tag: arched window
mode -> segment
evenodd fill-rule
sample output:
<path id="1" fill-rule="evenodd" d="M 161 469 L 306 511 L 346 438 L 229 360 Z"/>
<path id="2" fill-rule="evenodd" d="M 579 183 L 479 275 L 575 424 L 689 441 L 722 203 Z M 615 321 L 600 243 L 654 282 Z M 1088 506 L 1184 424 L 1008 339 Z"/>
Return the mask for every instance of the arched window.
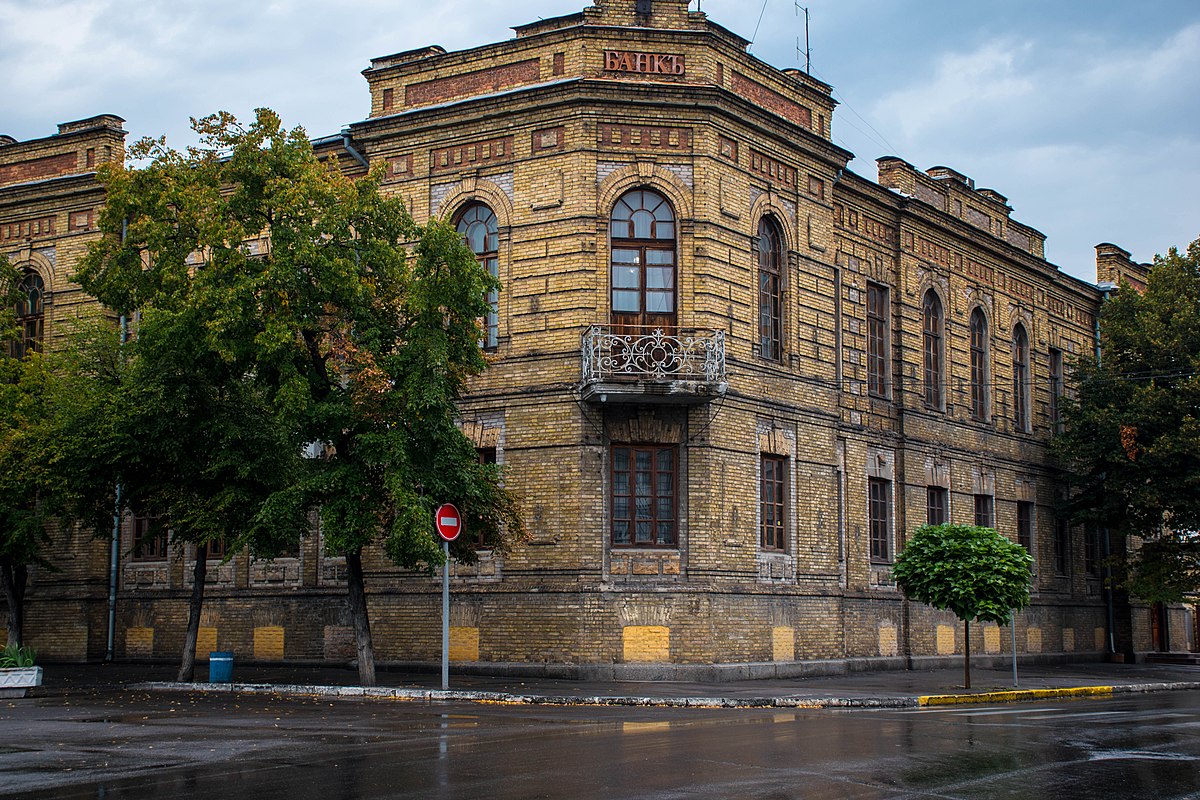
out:
<path id="1" fill-rule="evenodd" d="M 1029 341 L 1024 326 L 1019 323 L 1014 328 L 1012 344 L 1013 384 L 1013 419 L 1015 428 L 1019 431 L 1028 431 L 1030 427 L 1030 368 Z"/>
<path id="2" fill-rule="evenodd" d="M 982 310 L 976 306 L 971 315 L 969 328 L 970 342 L 970 398 L 972 419 L 987 422 L 989 401 L 988 384 L 988 342 L 987 323 Z"/>
<path id="3" fill-rule="evenodd" d="M 18 286 L 19 295 L 15 308 L 15 320 L 18 330 L 17 338 L 9 344 L 10 354 L 17 358 L 24 358 L 28 353 L 42 350 L 45 310 L 45 291 L 44 282 L 36 272 L 27 272 Z"/>
<path id="4" fill-rule="evenodd" d="M 929 289 L 924 296 L 923 311 L 923 380 L 925 403 L 929 406 L 940 409 L 943 404 L 943 341 L 944 321 L 940 299 L 934 289 Z"/>
<path id="5" fill-rule="evenodd" d="M 622 195 L 613 208 L 610 224 L 611 252 L 611 307 L 614 324 L 621 327 L 632 326 L 673 329 L 676 323 L 676 222 L 673 210 L 666 198 L 656 192 L 646 189 L 636 189 Z"/>
<path id="6" fill-rule="evenodd" d="M 498 223 L 494 213 L 487 205 L 480 203 L 472 203 L 460 216 L 457 223 L 457 229 L 479 261 L 493 278 L 498 278 Z M 492 290 L 488 296 L 489 309 L 485 322 L 485 335 L 483 344 L 486 349 L 495 349 L 498 344 L 498 290 Z"/>
<path id="7" fill-rule="evenodd" d="M 781 233 L 776 221 L 765 217 L 760 220 L 758 228 L 757 247 L 759 299 L 759 336 L 760 354 L 764 358 L 776 361 L 782 359 L 782 275 L 783 253 Z"/>

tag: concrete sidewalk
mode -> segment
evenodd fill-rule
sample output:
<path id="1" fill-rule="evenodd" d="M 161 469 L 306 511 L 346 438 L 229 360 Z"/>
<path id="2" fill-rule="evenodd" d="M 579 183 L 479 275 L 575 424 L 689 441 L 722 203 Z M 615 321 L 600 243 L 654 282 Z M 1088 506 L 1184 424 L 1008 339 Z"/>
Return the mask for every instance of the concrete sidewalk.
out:
<path id="1" fill-rule="evenodd" d="M 176 668 L 165 664 L 122 664 L 46 665 L 44 685 L 29 694 L 33 697 L 124 690 L 214 692 L 304 696 L 373 698 L 426 701 L 448 700 L 532 704 L 739 707 L 910 707 L 956 703 L 995 703 L 1078 696 L 1108 696 L 1119 693 L 1200 689 L 1200 666 L 1088 663 L 1019 666 L 1019 686 L 1014 688 L 1011 671 L 972 667 L 972 690 L 963 690 L 961 669 L 863 672 L 800 679 L 739 681 L 712 683 L 677 681 L 633 682 L 581 681 L 451 674 L 449 691 L 440 690 L 440 673 L 378 671 L 378 687 L 357 687 L 357 673 L 350 669 L 321 666 L 235 664 L 234 683 L 174 683 Z M 205 681 L 208 667 L 202 663 L 197 666 L 196 678 Z"/>

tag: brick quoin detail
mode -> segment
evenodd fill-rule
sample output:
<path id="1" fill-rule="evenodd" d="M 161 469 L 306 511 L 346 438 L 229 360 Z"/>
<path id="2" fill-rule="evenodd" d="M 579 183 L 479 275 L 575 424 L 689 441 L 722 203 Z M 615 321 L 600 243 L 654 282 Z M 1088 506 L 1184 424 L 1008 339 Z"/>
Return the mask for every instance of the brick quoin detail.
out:
<path id="1" fill-rule="evenodd" d="M 655 126 L 641 126 L 610 124 L 599 124 L 598 129 L 598 143 L 601 148 L 614 149 L 630 149 L 680 151 L 689 151 L 691 147 L 691 131 L 686 128 Z"/>
<path id="2" fill-rule="evenodd" d="M 718 138 L 718 151 L 721 156 L 735 163 L 738 161 L 738 142 L 720 135 Z"/>
<path id="3" fill-rule="evenodd" d="M 74 152 L 69 152 L 6 165 L 0 166 L 0 185 L 25 182 L 75 173 L 77 169 L 78 155 Z"/>
<path id="4" fill-rule="evenodd" d="M 797 173 L 796 169 L 761 153 L 751 149 L 750 156 L 750 167 L 752 171 L 766 178 L 772 183 L 793 189 L 797 188 Z"/>
<path id="5" fill-rule="evenodd" d="M 0 224 L 0 241 L 8 241 L 30 239 L 38 239 L 50 237 L 55 235 L 55 216 L 47 216 L 8 223 Z"/>
<path id="6" fill-rule="evenodd" d="M 434 173 L 451 171 L 467 166 L 487 165 L 511 161 L 513 157 L 513 136 L 499 138 L 432 150 L 430 161 L 430 172 Z"/>
<path id="7" fill-rule="evenodd" d="M 552 151 L 561 150 L 563 145 L 565 130 L 563 126 L 534 131 L 531 135 L 531 152 L 535 154 Z"/>
<path id="8" fill-rule="evenodd" d="M 389 163 L 389 178 L 408 178 L 413 176 L 413 158 L 412 154 L 406 154 L 401 156 L 391 159 Z"/>
<path id="9" fill-rule="evenodd" d="M 799 125 L 812 129 L 812 117 L 811 110 L 756 82 L 734 71 L 730 88 L 737 94 Z"/>
<path id="10" fill-rule="evenodd" d="M 426 81 L 408 86 L 405 91 L 405 101 L 408 106 L 440 102 L 458 97 L 485 93 L 536 81 L 541 73 L 537 58 L 515 63 L 464 74 Z"/>

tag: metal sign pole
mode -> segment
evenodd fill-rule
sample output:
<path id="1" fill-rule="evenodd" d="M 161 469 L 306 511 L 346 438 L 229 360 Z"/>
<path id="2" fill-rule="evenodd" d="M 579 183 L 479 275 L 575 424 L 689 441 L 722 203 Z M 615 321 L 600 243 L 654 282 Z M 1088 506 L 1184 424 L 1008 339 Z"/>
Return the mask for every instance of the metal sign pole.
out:
<path id="1" fill-rule="evenodd" d="M 1016 640 L 1015 617 L 1015 609 L 1010 612 L 1010 625 L 1012 645 L 1012 665 L 1013 683 L 1015 689 L 1019 686 L 1017 667 L 1017 651 Z"/>
<path id="2" fill-rule="evenodd" d="M 443 541 L 444 552 L 442 606 L 442 651 L 441 674 L 441 687 L 443 691 L 448 689 L 449 662 L 448 658 L 449 650 L 449 579 L 448 571 L 449 567 L 449 541 Z"/>

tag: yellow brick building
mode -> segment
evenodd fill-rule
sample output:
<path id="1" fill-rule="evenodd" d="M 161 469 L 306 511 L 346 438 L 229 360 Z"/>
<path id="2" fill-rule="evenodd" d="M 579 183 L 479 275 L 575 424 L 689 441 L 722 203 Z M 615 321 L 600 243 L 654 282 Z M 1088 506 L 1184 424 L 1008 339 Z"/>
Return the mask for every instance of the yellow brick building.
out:
<path id="1" fill-rule="evenodd" d="M 457 53 L 430 46 L 375 59 L 366 71 L 372 116 L 315 145 L 356 169 L 385 164 L 388 191 L 403 198 L 417 218 L 453 219 L 502 285 L 486 327 L 494 366 L 474 384 L 462 421 L 484 456 L 504 463 L 533 538 L 525 548 L 454 572 L 451 651 L 460 665 L 585 675 L 788 675 L 929 663 L 962 650 L 962 630 L 951 617 L 905 601 L 890 580 L 890 564 L 911 529 L 932 520 L 991 524 L 1031 549 L 1035 562 L 1034 605 L 1017 618 L 1017 649 L 1044 657 L 1097 657 L 1108 648 L 1109 624 L 1099 575 L 1099 539 L 1055 519 L 1056 486 L 1046 453 L 1069 360 L 1094 348 L 1101 289 L 1066 275 L 1044 259 L 1042 233 L 1014 219 L 1005 197 L 944 166 L 922 171 L 897 158 L 879 159 L 877 181 L 846 169 L 851 154 L 830 141 L 836 105 L 829 86 L 800 71 L 775 69 L 747 53 L 747 42 L 678 0 L 601 0 L 579 13 L 517 27 L 514 39 Z M 63 126 L 55 137 L 0 146 L 0 250 L 46 283 L 45 336 L 81 297 L 70 276 L 103 197 L 89 173 L 100 160 L 122 158 L 120 119 L 101 117 Z M 316 530 L 294 557 L 261 563 L 242 553 L 211 567 L 201 647 L 265 660 L 347 660 L 353 653 L 341 559 L 326 553 Z M 134 550 L 135 525 L 127 520 L 121 537 L 113 656 L 175 658 L 181 645 L 192 556 L 163 542 Z M 106 650 L 107 545 L 62 536 L 52 557 L 69 567 L 57 575 L 37 574 L 30 591 L 27 631 L 48 658 L 100 658 Z M 430 662 L 440 655 L 438 581 L 397 570 L 376 557 L 367 581 L 377 655 L 385 661 Z M 1125 608 L 1111 627 L 1118 649 L 1150 650 L 1150 616 Z M 1097 248 L 1098 278 L 1144 280 L 1145 268 L 1107 243 Z M 1011 647 L 1008 633 L 986 625 L 972 646 L 985 655 Z"/>

